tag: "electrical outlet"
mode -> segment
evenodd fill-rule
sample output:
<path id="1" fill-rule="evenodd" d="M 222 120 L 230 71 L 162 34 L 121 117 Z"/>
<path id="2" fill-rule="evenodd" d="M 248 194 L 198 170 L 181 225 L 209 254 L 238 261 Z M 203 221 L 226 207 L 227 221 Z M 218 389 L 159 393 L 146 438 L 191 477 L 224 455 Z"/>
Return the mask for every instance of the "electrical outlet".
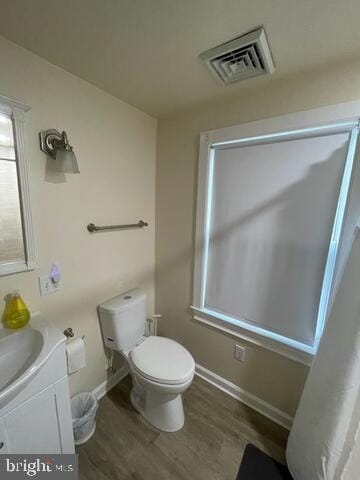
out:
<path id="1" fill-rule="evenodd" d="M 48 274 L 47 275 L 43 275 L 39 277 L 39 281 L 40 295 L 42 296 L 57 292 L 61 289 L 61 285 L 60 282 L 53 282 L 53 281 Z"/>
<path id="2" fill-rule="evenodd" d="M 239 361 L 242 362 L 246 361 L 245 360 L 245 355 L 246 351 L 245 347 L 236 344 L 234 348 L 234 358 Z"/>

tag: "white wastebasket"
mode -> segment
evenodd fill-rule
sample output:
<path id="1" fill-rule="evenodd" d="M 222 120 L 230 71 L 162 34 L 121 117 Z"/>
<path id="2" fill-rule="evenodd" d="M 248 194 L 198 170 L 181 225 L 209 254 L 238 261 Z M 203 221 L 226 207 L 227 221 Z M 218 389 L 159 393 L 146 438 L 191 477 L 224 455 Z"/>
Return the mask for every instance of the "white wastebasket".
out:
<path id="1" fill-rule="evenodd" d="M 96 425 L 96 414 L 98 407 L 98 400 L 90 393 L 84 392 L 76 395 L 71 398 L 71 405 L 74 440 L 75 445 L 79 445 L 84 443 L 89 440 L 95 431 Z"/>

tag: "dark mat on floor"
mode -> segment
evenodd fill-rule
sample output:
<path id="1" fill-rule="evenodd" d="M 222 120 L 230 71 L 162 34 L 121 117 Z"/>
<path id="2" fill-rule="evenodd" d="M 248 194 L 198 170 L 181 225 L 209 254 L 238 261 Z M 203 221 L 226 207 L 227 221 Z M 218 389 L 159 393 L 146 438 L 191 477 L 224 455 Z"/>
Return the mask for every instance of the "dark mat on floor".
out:
<path id="1" fill-rule="evenodd" d="M 293 480 L 286 466 L 281 464 L 251 444 L 248 444 L 245 449 L 238 475 L 236 480 Z"/>

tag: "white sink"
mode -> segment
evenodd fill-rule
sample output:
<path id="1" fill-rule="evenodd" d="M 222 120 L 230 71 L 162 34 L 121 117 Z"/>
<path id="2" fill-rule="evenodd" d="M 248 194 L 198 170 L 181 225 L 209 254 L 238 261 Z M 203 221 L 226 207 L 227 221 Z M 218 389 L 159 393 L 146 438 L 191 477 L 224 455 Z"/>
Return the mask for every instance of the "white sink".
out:
<path id="1" fill-rule="evenodd" d="M 30 323 L 25 327 L 18 330 L 0 329 L 0 409 L 5 405 L 26 386 L 29 381 L 41 368 L 54 350 L 62 343 L 67 340 L 58 329 L 42 318 L 40 314 L 34 314 L 31 318 Z"/>

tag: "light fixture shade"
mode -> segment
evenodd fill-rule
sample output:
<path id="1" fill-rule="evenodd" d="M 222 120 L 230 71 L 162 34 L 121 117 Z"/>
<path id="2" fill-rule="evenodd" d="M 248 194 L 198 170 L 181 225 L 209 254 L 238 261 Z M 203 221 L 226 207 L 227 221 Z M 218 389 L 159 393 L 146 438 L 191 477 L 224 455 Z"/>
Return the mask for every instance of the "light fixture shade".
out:
<path id="1" fill-rule="evenodd" d="M 56 171 L 64 173 L 80 173 L 76 157 L 73 151 L 69 149 L 57 149 L 56 152 L 55 167 L 54 167 Z"/>

